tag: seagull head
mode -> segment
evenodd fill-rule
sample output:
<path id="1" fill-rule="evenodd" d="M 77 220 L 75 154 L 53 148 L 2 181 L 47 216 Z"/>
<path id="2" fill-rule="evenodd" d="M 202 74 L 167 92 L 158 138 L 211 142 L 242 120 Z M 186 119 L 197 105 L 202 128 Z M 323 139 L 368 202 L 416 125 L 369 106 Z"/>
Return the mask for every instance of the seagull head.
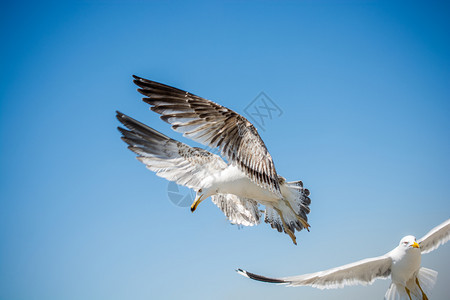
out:
<path id="1" fill-rule="evenodd" d="M 215 194 L 216 193 L 212 192 L 211 188 L 201 188 L 203 189 L 199 189 L 196 193 L 195 200 L 191 206 L 191 212 L 194 212 L 199 204 L 204 200 L 209 197 Z"/>
<path id="2" fill-rule="evenodd" d="M 417 242 L 415 237 L 411 235 L 408 235 L 401 239 L 399 246 L 404 248 L 405 249 L 419 249 L 420 247 L 420 246 Z"/>

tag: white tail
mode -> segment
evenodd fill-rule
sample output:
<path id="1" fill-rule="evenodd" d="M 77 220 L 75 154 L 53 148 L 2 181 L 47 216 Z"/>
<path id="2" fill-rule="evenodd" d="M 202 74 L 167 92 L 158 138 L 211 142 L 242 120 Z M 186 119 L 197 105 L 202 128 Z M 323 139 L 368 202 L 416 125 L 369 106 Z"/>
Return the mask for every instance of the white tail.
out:
<path id="1" fill-rule="evenodd" d="M 310 210 L 309 206 L 312 200 L 309 197 L 310 193 L 308 189 L 304 188 L 302 181 L 297 181 L 293 182 L 285 182 L 286 192 L 282 187 L 283 196 L 287 199 L 294 210 L 295 213 L 306 221 L 307 221 L 307 214 L 309 214 Z"/>
<path id="2" fill-rule="evenodd" d="M 407 281 L 406 286 L 410 292 L 411 299 L 416 300 L 423 300 L 428 298 L 435 283 L 437 279 L 438 272 L 433 270 L 422 267 L 411 279 Z M 385 295 L 385 300 L 411 300 L 407 293 L 405 288 L 406 287 L 400 284 L 392 283 Z M 419 286 L 417 283 L 418 280 Z"/>
<path id="3" fill-rule="evenodd" d="M 310 198 L 308 197 L 310 194 L 308 189 L 303 188 L 303 184 L 301 181 L 291 182 L 286 182 L 284 178 L 279 177 L 279 182 L 283 198 L 278 203 L 271 206 L 266 205 L 265 218 L 265 223 L 270 223 L 272 227 L 280 232 L 284 231 L 286 233 L 290 235 L 295 245 L 296 244 L 294 231 L 300 231 L 304 228 L 308 229 L 307 216 L 310 211 L 309 206 L 311 202 Z"/>

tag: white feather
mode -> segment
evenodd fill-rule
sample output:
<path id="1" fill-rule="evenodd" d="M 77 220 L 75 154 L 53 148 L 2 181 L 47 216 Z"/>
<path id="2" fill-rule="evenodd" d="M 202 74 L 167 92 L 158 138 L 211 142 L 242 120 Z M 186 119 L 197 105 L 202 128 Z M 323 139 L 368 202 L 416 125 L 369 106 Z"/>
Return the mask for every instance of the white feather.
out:
<path id="1" fill-rule="evenodd" d="M 449 241 L 450 239 L 450 218 L 448 220 L 439 225 L 434 228 L 418 241 L 421 249 L 422 254 L 428 253 L 436 249 L 441 245 Z"/>

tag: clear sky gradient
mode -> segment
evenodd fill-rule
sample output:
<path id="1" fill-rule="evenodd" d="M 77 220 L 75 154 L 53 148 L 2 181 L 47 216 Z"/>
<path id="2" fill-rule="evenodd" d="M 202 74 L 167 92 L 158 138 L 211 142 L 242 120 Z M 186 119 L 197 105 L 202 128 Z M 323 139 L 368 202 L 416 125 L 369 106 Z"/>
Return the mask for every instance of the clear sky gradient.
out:
<path id="1" fill-rule="evenodd" d="M 105 1 L 45 2 L 3 1 L 0 5 L 0 167 L 0 299 L 74 299 L 382 299 L 389 283 L 381 280 L 372 285 L 322 291 L 308 287 L 290 288 L 251 281 L 234 273 L 237 267 L 268 276 L 287 276 L 322 270 L 391 251 L 407 233 L 420 237 L 450 216 L 450 5 L 444 1 L 230 1 L 215 2 L 151 1 Z M 266 120 L 260 133 L 274 159 L 278 172 L 289 180 L 302 180 L 311 192 L 310 232 L 297 233 L 298 246 L 294 246 L 287 235 L 278 233 L 265 223 L 256 227 L 240 228 L 229 224 L 222 212 L 209 201 L 204 201 L 193 215 L 188 208 L 176 206 L 168 197 L 168 183 L 143 167 L 120 139 L 114 110 L 124 112 L 175 138 L 188 142 L 147 109 L 132 82 L 132 74 L 173 85 L 217 102 L 249 117 L 243 110 L 263 91 L 283 112 Z M 439 272 L 433 299 L 448 299 L 450 275 L 450 245 L 446 245 L 423 257 L 423 265 Z"/>

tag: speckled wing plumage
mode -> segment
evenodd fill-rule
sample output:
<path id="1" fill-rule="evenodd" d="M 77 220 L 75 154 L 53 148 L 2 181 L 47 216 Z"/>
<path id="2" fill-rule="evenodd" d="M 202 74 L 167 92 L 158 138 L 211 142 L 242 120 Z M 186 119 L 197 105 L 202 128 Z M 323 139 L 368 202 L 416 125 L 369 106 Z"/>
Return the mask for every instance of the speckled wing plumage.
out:
<path id="1" fill-rule="evenodd" d="M 236 270 L 242 275 L 255 280 L 274 283 L 286 284 L 290 286 L 310 286 L 321 289 L 327 289 L 343 287 L 344 285 L 371 284 L 376 278 L 386 278 L 390 275 L 391 271 L 392 260 L 388 255 L 366 259 L 360 261 L 324 271 L 303 275 L 279 278 L 280 279 L 266 277 L 255 274 L 240 269 Z"/>
<path id="2" fill-rule="evenodd" d="M 281 193 L 275 168 L 272 158 L 254 126 L 244 117 L 225 107 L 182 90 L 159 83 L 134 76 L 136 85 L 140 87 L 138 91 L 145 96 L 144 101 L 151 105 L 151 110 L 162 115 L 161 119 L 171 124 L 173 129 L 191 139 L 213 148 L 219 148 L 223 156 L 242 171 L 254 182 L 260 186 L 269 190 L 281 198 Z"/>
<path id="3" fill-rule="evenodd" d="M 126 129 L 118 127 L 122 134 L 122 139 L 129 145 L 129 149 L 138 154 L 137 158 L 147 166 L 147 168 L 155 172 L 159 176 L 182 185 L 195 189 L 201 188 L 201 181 L 208 176 L 226 168 L 227 164 L 218 156 L 200 148 L 192 147 L 178 141 L 172 139 L 124 114 L 117 112 L 117 119 L 128 128 Z"/>
<path id="4" fill-rule="evenodd" d="M 212 196 L 212 202 L 216 204 L 223 212 L 232 224 L 247 226 L 251 226 L 256 225 L 260 223 L 261 213 L 259 209 L 258 204 L 255 200 L 244 198 L 242 198 L 232 194 L 221 194 Z"/>
<path id="5" fill-rule="evenodd" d="M 434 228 L 418 241 L 422 254 L 430 252 L 436 249 L 441 245 L 449 241 L 450 239 L 450 218 L 448 220 L 439 225 Z"/>

